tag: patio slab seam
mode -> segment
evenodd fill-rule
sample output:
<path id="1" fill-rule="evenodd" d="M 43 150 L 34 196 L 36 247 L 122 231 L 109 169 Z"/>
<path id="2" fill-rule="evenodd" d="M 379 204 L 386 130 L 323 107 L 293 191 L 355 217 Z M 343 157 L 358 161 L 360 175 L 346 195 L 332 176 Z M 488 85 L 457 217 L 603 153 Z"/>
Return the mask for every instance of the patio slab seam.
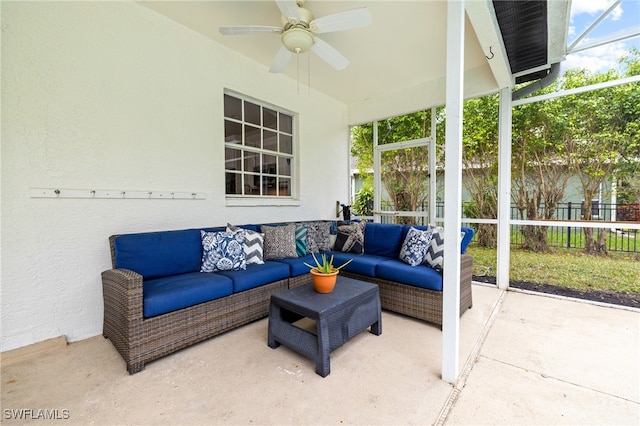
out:
<path id="1" fill-rule="evenodd" d="M 500 294 L 491 310 L 491 312 L 473 348 L 464 365 L 461 373 L 452 388 L 434 425 L 440 426 L 444 425 L 449 414 L 453 408 L 466 384 L 468 378 L 480 355 L 480 351 L 493 324 L 498 315 L 504 301 L 506 293 L 506 290 L 500 290 Z"/>
<path id="2" fill-rule="evenodd" d="M 583 385 L 567 380 L 532 369 L 523 367 L 485 355 L 481 355 L 477 358 L 482 358 L 523 371 L 529 373 L 536 374 L 543 378 L 552 380 L 586 390 L 618 399 L 624 401 L 639 405 L 640 407 L 640 401 L 638 401 L 624 397 Z"/>

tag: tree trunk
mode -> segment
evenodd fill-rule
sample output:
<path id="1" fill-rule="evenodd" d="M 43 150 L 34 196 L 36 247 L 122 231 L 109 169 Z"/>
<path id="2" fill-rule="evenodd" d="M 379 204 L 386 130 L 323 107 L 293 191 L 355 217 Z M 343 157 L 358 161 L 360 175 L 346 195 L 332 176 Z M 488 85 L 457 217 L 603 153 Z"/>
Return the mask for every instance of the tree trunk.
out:
<path id="1" fill-rule="evenodd" d="M 547 227 L 543 226 L 525 226 L 522 230 L 524 237 L 523 248 L 537 253 L 545 253 L 550 251 L 548 246 L 547 235 Z"/>
<path id="2" fill-rule="evenodd" d="M 602 229 L 601 229 L 598 236 L 598 241 L 596 244 L 596 250 L 598 254 L 602 254 L 605 255 L 607 254 L 606 243 L 606 232 Z"/>
<path id="3" fill-rule="evenodd" d="M 477 245 L 483 247 L 490 247 L 497 248 L 497 227 L 492 224 L 478 224 L 477 241 Z"/>
<path id="4" fill-rule="evenodd" d="M 598 245 L 593 236 L 593 228 L 584 228 L 583 230 L 585 238 L 585 247 L 584 252 L 589 255 L 597 255 L 600 253 L 598 249 Z"/>

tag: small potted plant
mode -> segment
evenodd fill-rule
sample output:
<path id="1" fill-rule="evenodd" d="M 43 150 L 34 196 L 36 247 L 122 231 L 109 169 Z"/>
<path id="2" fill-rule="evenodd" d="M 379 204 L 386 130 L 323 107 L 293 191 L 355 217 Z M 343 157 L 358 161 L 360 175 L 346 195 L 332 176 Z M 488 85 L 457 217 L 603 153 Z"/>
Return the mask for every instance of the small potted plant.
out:
<path id="1" fill-rule="evenodd" d="M 339 266 L 334 266 L 333 263 L 334 258 L 333 254 L 329 259 L 326 254 L 322 253 L 320 262 L 312 252 L 312 255 L 316 265 L 312 265 L 305 262 L 303 263 L 310 268 L 310 271 L 315 290 L 320 293 L 330 293 L 334 288 L 339 270 L 349 264 L 353 260 L 351 259 Z"/>

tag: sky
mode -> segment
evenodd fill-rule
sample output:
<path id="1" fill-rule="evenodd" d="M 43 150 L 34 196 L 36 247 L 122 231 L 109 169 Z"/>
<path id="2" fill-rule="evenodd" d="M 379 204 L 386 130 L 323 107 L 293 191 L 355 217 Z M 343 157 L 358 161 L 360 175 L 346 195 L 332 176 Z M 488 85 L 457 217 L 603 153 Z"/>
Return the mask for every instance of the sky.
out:
<path id="1" fill-rule="evenodd" d="M 640 49 L 640 36 L 622 41 L 594 48 L 568 55 L 561 65 L 561 70 L 573 68 L 585 68 L 593 72 L 600 72 L 618 68 L 618 59 L 633 47 Z M 623 0 L 604 21 L 598 24 L 578 45 L 634 27 L 640 27 L 640 0 Z M 572 0 L 571 13 L 568 40 L 568 46 L 606 11 L 615 2 L 612 0 Z"/>

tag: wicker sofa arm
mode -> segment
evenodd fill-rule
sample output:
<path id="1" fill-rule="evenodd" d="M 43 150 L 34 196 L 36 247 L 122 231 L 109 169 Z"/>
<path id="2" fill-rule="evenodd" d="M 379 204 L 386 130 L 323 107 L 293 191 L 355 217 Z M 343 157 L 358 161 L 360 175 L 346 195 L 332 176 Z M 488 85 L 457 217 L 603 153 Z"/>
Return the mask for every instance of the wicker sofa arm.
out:
<path id="1" fill-rule="evenodd" d="M 103 272 L 102 277 L 104 304 L 105 311 L 104 316 L 105 328 L 104 332 L 106 336 L 109 331 L 117 331 L 119 333 L 127 333 L 132 324 L 143 320 L 143 279 L 141 275 L 131 270 L 125 269 L 111 269 Z"/>
<path id="2" fill-rule="evenodd" d="M 465 276 L 470 277 L 468 278 L 472 277 L 473 269 L 473 258 L 468 254 L 461 254 L 460 267 L 461 274 L 461 278 Z"/>

